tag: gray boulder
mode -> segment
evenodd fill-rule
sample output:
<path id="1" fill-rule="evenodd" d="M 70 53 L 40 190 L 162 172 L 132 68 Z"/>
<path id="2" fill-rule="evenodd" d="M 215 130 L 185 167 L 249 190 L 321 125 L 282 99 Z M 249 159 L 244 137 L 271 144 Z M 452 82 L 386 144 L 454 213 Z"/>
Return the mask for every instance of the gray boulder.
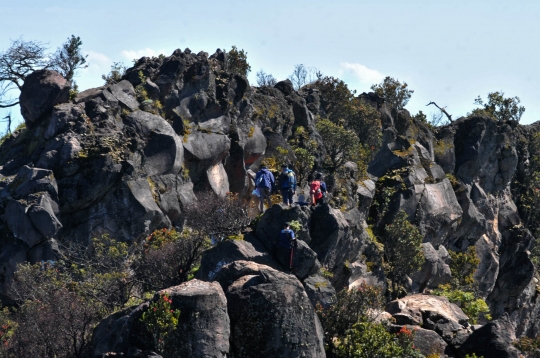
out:
<path id="1" fill-rule="evenodd" d="M 327 279 L 320 274 L 316 274 L 308 277 L 302 282 L 305 290 L 314 308 L 315 307 L 320 304 L 322 307 L 327 308 L 335 301 L 336 291 L 328 279 Z"/>
<path id="2" fill-rule="evenodd" d="M 94 356 L 100 356 L 106 353 L 131 353 L 135 348 L 141 351 L 155 350 L 152 341 L 147 334 L 143 324 L 140 320 L 143 313 L 149 309 L 150 302 L 160 299 L 160 294 L 166 294 L 172 299 L 171 308 L 180 310 L 181 312 L 177 328 L 169 334 L 166 356 L 203 358 L 204 357 L 212 357 L 225 358 L 229 353 L 229 346 L 230 324 L 227 312 L 227 304 L 224 293 L 219 284 L 193 280 L 180 285 L 157 292 L 152 301 L 143 304 L 134 309 L 129 309 L 116 313 L 102 321 L 95 329 L 92 340 Z"/>
<path id="3" fill-rule="evenodd" d="M 271 267 L 275 269 L 280 268 L 277 263 L 256 238 L 250 237 L 249 239 L 243 240 L 225 240 L 214 247 L 204 252 L 201 261 L 200 267 L 196 276 L 205 281 L 213 281 L 224 266 L 235 261 L 243 260 L 253 262 Z"/>
<path id="4" fill-rule="evenodd" d="M 222 286 L 226 293 L 228 310 L 231 321 L 231 349 L 233 357 L 282 357 L 286 358 L 299 357 L 325 357 L 322 326 L 302 285 L 293 275 L 288 275 L 266 266 L 246 261 L 237 261 L 223 267 L 216 279 Z"/>
<path id="5" fill-rule="evenodd" d="M 517 358 L 522 356 L 518 350 L 512 345 L 516 338 L 513 325 L 508 316 L 504 316 L 489 323 L 474 331 L 463 344 L 461 347 L 461 352 L 463 355 L 468 354 L 472 355 L 474 353 L 478 356 L 504 358 Z"/>
<path id="6" fill-rule="evenodd" d="M 69 92 L 71 87 L 71 83 L 61 76 L 58 72 L 49 70 L 37 70 L 26 77 L 22 87 L 19 99 L 21 109 L 21 113 L 27 125 L 30 126 L 37 124 L 40 119 L 49 114 L 55 105 L 69 101 Z"/>
<path id="7" fill-rule="evenodd" d="M 447 250 L 441 245 L 438 251 L 434 249 L 431 243 L 422 243 L 422 248 L 425 260 L 423 265 L 419 272 L 412 274 L 411 278 L 413 282 L 412 288 L 413 292 L 422 292 L 426 289 L 436 289 L 439 285 L 448 283 L 451 278 L 451 273 L 449 265 L 447 263 L 450 259 Z"/>

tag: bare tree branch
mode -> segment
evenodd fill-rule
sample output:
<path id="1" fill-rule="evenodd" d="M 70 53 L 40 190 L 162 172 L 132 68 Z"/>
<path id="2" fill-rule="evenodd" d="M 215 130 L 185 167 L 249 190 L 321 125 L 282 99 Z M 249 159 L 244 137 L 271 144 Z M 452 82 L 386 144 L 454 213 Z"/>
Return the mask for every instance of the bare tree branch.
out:
<path id="1" fill-rule="evenodd" d="M 448 119 L 451 123 L 453 122 L 452 117 L 445 109 L 447 107 L 440 108 L 435 102 L 431 101 L 431 102 L 426 105 L 426 106 L 433 105 L 437 107 L 441 112 L 445 114 Z"/>

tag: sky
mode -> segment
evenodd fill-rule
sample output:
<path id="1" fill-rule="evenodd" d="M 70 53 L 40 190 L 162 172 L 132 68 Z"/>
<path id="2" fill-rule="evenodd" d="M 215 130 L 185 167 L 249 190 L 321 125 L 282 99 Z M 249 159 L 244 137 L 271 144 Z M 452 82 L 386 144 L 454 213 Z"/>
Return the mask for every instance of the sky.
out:
<path id="1" fill-rule="evenodd" d="M 0 51 L 5 50 L 14 39 L 44 41 L 52 52 L 73 34 L 83 39 L 83 53 L 88 55 L 89 68 L 79 71 L 76 80 L 81 90 L 102 85 L 101 75 L 109 72 L 112 62 L 123 62 L 128 66 L 134 58 L 161 54 L 169 55 L 177 48 L 213 53 L 217 48 L 228 50 L 234 45 L 246 51 L 252 70 L 249 76 L 250 84 L 256 85 L 255 73 L 262 69 L 279 80 L 287 79 L 297 63 L 316 68 L 324 74 L 340 78 L 359 93 L 369 91 L 372 84 L 380 83 L 387 75 L 406 83 L 414 92 L 406 108 L 413 114 L 421 110 L 429 116 L 438 112 L 433 106 L 425 107 L 432 100 L 457 118 L 477 107 L 472 103 L 479 95 L 485 99 L 490 92 L 503 91 L 506 97 L 519 97 L 526 110 L 520 123 L 527 124 L 540 120 L 540 73 L 537 69 L 540 52 L 540 0 L 451 0 L 335 0 L 331 1 L 305 0 L 246 1 L 242 0 L 203 1 L 77 0 L 0 0 L 0 17 L 3 21 L 0 36 Z M 22 122 L 19 108 L 11 108 L 15 122 Z M 0 119 L 6 116 L 9 110 L 0 110 Z M 2 122 L 0 131 L 5 133 L 6 127 Z"/>

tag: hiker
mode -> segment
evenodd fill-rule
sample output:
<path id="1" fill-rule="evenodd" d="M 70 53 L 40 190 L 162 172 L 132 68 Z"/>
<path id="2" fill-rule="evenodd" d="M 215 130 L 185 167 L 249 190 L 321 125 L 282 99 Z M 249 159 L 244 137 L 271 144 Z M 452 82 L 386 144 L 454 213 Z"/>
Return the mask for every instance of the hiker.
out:
<path id="1" fill-rule="evenodd" d="M 293 202 L 293 196 L 296 191 L 296 177 L 294 172 L 290 168 L 289 170 L 288 164 L 282 164 L 282 171 L 279 177 L 279 181 L 284 204 L 290 207 Z"/>
<path id="2" fill-rule="evenodd" d="M 264 201 L 266 197 L 268 206 L 269 208 L 272 204 L 270 196 L 275 186 L 275 180 L 273 174 L 270 172 L 265 164 L 261 164 L 260 169 L 257 173 L 255 179 L 255 185 L 259 192 L 259 209 L 261 213 L 264 212 Z"/>
<path id="3" fill-rule="evenodd" d="M 323 178 L 322 173 L 317 173 L 314 180 L 309 184 L 310 188 L 311 202 L 312 205 L 322 204 L 327 193 L 327 188 L 325 182 L 321 179 Z"/>
<path id="4" fill-rule="evenodd" d="M 294 232 L 290 228 L 290 223 L 285 223 L 279 237 L 278 246 L 280 262 L 284 259 L 285 264 L 291 272 L 293 269 L 293 265 L 294 251 L 297 246 L 297 244 Z"/>

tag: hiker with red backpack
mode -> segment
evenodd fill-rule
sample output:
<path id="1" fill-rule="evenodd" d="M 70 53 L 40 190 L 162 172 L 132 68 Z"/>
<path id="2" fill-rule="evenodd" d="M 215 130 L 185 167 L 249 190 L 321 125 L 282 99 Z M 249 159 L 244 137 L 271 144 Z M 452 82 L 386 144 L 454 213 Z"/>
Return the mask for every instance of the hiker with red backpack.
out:
<path id="1" fill-rule="evenodd" d="M 282 164 L 282 171 L 278 178 L 280 186 L 284 204 L 290 207 L 293 202 L 293 196 L 296 191 L 296 177 L 294 172 L 290 168 L 289 170 L 288 164 Z"/>
<path id="2" fill-rule="evenodd" d="M 278 252 L 280 256 L 278 260 L 281 262 L 285 262 L 291 272 L 292 272 L 294 267 L 293 263 L 294 259 L 294 251 L 297 247 L 297 243 L 294 232 L 290 228 L 290 223 L 285 223 L 282 230 L 281 230 L 278 242 Z"/>
<path id="3" fill-rule="evenodd" d="M 308 185 L 310 186 L 311 204 L 314 206 L 318 204 L 322 204 L 324 201 L 324 196 L 325 198 L 327 192 L 327 188 L 325 183 L 322 179 L 323 177 L 321 173 L 317 173 L 314 180 Z"/>
<path id="4" fill-rule="evenodd" d="M 268 208 L 272 206 L 270 195 L 274 191 L 275 183 L 274 175 L 270 172 L 265 164 L 261 164 L 260 169 L 257 173 L 255 179 L 255 185 L 259 193 L 259 209 L 261 213 L 264 212 L 264 201 L 266 197 L 268 206 Z"/>

